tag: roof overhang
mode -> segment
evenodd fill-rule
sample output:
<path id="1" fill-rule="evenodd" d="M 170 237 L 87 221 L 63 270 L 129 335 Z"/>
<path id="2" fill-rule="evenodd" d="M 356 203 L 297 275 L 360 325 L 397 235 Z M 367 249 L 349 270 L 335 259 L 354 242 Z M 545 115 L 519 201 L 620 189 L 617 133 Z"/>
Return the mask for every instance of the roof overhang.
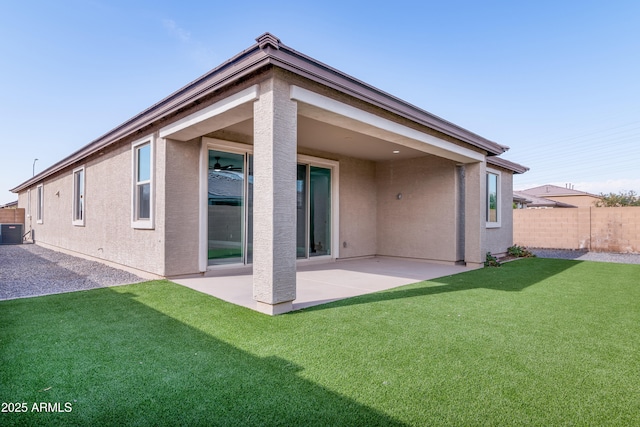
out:
<path id="1" fill-rule="evenodd" d="M 519 164 L 496 156 L 487 157 L 487 163 L 496 166 L 512 171 L 513 173 L 520 174 L 527 172 L 529 168 L 525 166 Z"/>
<path id="2" fill-rule="evenodd" d="M 419 131 L 327 97 L 294 85 L 290 89 L 290 98 L 298 102 L 298 114 L 339 127 L 356 131 L 365 135 L 392 142 L 396 144 L 429 154 L 435 155 L 464 163 L 484 161 L 484 154 Z"/>
<path id="3" fill-rule="evenodd" d="M 170 118 L 174 114 L 197 105 L 203 98 L 218 91 L 232 87 L 242 79 L 263 69 L 275 66 L 388 111 L 398 116 L 427 127 L 484 151 L 490 156 L 504 153 L 509 148 L 491 141 L 423 110 L 292 49 L 283 44 L 271 34 L 266 33 L 256 39 L 257 43 L 229 60 L 80 149 L 10 191 L 19 192 L 49 176 L 125 138 L 136 134 L 153 125 Z M 198 134 L 198 126 L 179 121 L 164 128 L 165 135 L 181 139 Z M 205 118 L 200 125 L 206 130 L 219 126 L 222 122 L 215 124 L 216 120 L 220 120 L 224 114 L 220 113 Z M 234 108 L 224 111 L 227 120 L 231 121 L 240 119 L 243 112 Z M 209 114 L 221 105 L 207 107 Z M 239 115 L 233 117 L 232 110 Z"/>

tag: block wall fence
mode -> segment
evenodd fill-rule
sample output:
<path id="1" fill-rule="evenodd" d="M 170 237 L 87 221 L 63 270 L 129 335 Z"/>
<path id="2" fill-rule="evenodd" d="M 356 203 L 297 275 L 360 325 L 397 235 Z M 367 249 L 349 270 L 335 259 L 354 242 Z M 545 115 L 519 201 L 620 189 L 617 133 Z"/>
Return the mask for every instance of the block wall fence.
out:
<path id="1" fill-rule="evenodd" d="M 15 209 L 0 209 L 0 224 L 7 223 L 21 224 L 25 224 L 25 208 L 17 208 Z"/>
<path id="2" fill-rule="evenodd" d="M 561 249 L 585 249 L 597 252 L 640 253 L 640 207 L 626 207 L 608 208 L 587 207 L 581 208 L 546 209 L 516 209 L 513 213 L 514 244 L 534 248 Z"/>

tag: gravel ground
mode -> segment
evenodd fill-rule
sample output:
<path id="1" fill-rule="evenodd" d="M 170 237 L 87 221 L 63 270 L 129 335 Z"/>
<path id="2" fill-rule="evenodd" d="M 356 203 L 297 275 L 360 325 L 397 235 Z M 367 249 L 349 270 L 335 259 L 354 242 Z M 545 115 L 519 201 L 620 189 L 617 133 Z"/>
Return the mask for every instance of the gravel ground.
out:
<path id="1" fill-rule="evenodd" d="M 539 257 L 544 258 L 553 258 L 568 259 L 586 261 L 594 261 L 631 264 L 640 264 L 640 254 L 624 254 L 616 253 L 594 252 L 589 252 L 585 250 L 561 250 L 539 249 L 531 249 L 532 252 Z"/>
<path id="2" fill-rule="evenodd" d="M 0 300 L 46 295 L 67 292 L 107 287 L 144 281 L 144 279 L 125 271 L 110 267 L 98 262 L 86 260 L 51 250 L 32 244 L 22 245 L 0 245 Z"/>

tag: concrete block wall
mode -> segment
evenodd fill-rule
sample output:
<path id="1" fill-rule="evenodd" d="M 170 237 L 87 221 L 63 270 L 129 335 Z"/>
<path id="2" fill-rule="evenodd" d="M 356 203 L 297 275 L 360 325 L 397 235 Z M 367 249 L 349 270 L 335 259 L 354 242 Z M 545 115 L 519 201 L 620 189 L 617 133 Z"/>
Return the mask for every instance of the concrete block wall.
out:
<path id="1" fill-rule="evenodd" d="M 618 208 L 591 208 L 591 248 L 595 251 L 629 253 L 640 253 L 640 207 L 622 207 Z"/>
<path id="2" fill-rule="evenodd" d="M 640 207 L 602 208 L 592 208 L 542 209 L 529 209 L 517 210 L 513 211 L 514 223 L 514 240 L 516 244 L 536 248 L 571 249 L 586 249 L 597 252 L 640 253 Z"/>
<path id="3" fill-rule="evenodd" d="M 25 224 L 25 208 L 18 208 L 16 209 L 0 209 L 0 224 L 7 224 L 11 223 L 16 224 Z"/>

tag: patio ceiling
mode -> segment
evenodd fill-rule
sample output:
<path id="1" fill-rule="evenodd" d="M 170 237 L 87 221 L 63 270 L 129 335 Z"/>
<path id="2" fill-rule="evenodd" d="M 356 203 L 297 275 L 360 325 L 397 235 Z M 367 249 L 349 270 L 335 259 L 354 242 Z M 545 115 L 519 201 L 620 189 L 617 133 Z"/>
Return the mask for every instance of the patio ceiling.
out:
<path id="1" fill-rule="evenodd" d="M 482 153 L 417 130 L 296 86 L 291 86 L 291 99 L 296 100 L 298 111 L 298 146 L 338 154 L 375 161 L 410 158 L 433 155 L 464 163 L 481 161 L 485 158 Z M 253 139 L 253 103 L 258 95 L 258 86 L 254 85 L 166 127 L 160 131 L 160 136 L 183 141 L 191 140 L 201 136 L 228 138 L 250 143 Z"/>
<path id="2" fill-rule="evenodd" d="M 354 131 L 336 126 L 299 115 L 298 120 L 298 146 L 325 152 L 339 154 L 351 157 L 375 161 L 381 161 L 395 159 L 404 159 L 425 156 L 426 153 Z M 230 134 L 241 136 L 243 140 L 251 141 L 253 134 L 253 118 L 228 126 L 223 130 Z M 399 150 L 399 153 L 392 153 Z"/>

